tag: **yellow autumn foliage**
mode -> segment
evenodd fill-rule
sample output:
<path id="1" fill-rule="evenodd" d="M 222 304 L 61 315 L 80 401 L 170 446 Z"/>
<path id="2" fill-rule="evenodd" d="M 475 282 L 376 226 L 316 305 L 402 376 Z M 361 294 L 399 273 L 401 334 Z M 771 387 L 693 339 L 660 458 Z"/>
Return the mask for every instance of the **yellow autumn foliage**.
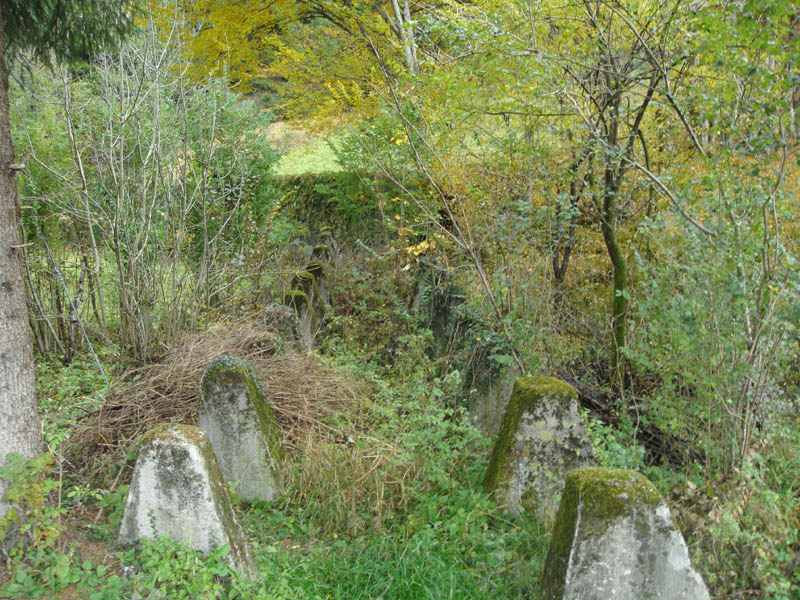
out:
<path id="1" fill-rule="evenodd" d="M 326 18 L 320 17 L 320 8 L 311 2 L 287 0 L 199 0 L 189 3 L 166 3 L 162 0 L 150 0 L 150 13 L 164 36 L 177 40 L 184 62 L 182 67 L 189 78 L 198 82 L 223 77 L 243 92 L 251 90 L 255 80 L 269 81 L 269 86 L 278 90 L 282 102 L 278 107 L 289 119 L 337 120 L 350 116 L 358 118 L 371 113 L 385 85 L 381 71 L 375 68 L 375 51 L 392 65 L 402 53 L 388 25 L 377 16 L 375 3 L 359 0 L 341 5 L 333 3 L 324 7 Z"/>
<path id="2" fill-rule="evenodd" d="M 268 36 L 280 25 L 298 18 L 300 11 L 299 3 L 288 0 L 276 0 L 269 2 L 258 0 L 197 0 L 187 3 L 177 3 L 165 6 L 163 0 L 150 0 L 150 10 L 164 35 L 179 36 L 179 44 L 186 74 L 192 79 L 199 82 L 212 78 L 224 77 L 244 91 L 249 89 L 253 79 L 262 75 L 262 65 L 268 45 Z"/>

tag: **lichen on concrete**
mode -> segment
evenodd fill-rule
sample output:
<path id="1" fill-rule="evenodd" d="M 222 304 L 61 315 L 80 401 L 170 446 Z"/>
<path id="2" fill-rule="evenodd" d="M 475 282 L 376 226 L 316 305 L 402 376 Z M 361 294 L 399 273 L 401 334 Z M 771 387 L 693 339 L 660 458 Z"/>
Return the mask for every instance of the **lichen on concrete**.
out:
<path id="1" fill-rule="evenodd" d="M 278 465 L 285 454 L 278 425 L 273 412 L 267 401 L 267 395 L 261 379 L 249 363 L 234 357 L 223 355 L 214 360 L 205 371 L 201 384 L 201 397 L 198 409 L 198 423 L 208 436 L 226 480 L 234 482 L 236 492 L 245 500 L 272 501 L 281 490 Z"/>
<path id="2" fill-rule="evenodd" d="M 169 424 L 158 427 L 145 436 L 140 447 L 117 542 L 123 545 L 134 544 L 144 538 L 156 539 L 163 536 L 186 544 L 199 551 L 207 552 L 225 544 L 231 549 L 228 558 L 232 567 L 251 577 L 255 576 L 256 570 L 251 552 L 233 511 L 228 492 L 208 439 L 199 428 L 188 425 Z"/>
<path id="3" fill-rule="evenodd" d="M 552 516 L 558 504 L 564 478 L 570 470 L 594 463 L 595 451 L 585 431 L 583 419 L 578 411 L 577 392 L 568 384 L 552 377 L 523 377 L 516 380 L 488 466 L 484 480 L 484 488 L 510 513 L 531 512 L 542 518 Z"/>
<path id="4" fill-rule="evenodd" d="M 634 600 L 642 598 L 706 600 L 708 595 L 702 580 L 690 566 L 685 545 L 669 514 L 667 506 L 651 482 L 636 472 L 596 468 L 586 468 L 573 471 L 567 477 L 553 531 L 541 583 L 542 600 L 564 600 L 616 598 L 620 600 Z"/>

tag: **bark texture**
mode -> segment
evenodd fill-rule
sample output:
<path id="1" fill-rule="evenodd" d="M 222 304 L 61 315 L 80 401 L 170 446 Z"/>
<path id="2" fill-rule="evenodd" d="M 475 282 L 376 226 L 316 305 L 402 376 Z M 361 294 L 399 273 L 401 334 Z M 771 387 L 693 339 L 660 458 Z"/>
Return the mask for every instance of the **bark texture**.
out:
<path id="1" fill-rule="evenodd" d="M 0 459 L 4 464 L 8 453 L 19 453 L 29 459 L 42 451 L 41 430 L 35 396 L 33 354 L 26 300 L 26 292 L 22 275 L 22 254 L 20 234 L 20 209 L 17 192 L 10 124 L 8 89 L 8 76 L 5 53 L 6 45 L 3 32 L 3 15 L 0 9 Z M 7 491 L 7 482 L 0 480 L 0 498 Z M 9 506 L 0 499 L 0 515 L 4 516 Z"/>

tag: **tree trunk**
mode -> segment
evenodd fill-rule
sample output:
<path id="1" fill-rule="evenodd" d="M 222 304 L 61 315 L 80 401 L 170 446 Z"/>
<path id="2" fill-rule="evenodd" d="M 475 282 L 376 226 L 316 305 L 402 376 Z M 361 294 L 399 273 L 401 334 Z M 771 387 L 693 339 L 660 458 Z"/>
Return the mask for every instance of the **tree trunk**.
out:
<path id="1" fill-rule="evenodd" d="M 398 35 L 403 46 L 405 62 L 411 73 L 417 73 L 416 52 L 416 43 L 413 31 L 409 24 L 411 18 L 408 0 L 405 1 L 404 9 L 401 9 L 398 0 L 392 0 L 392 5 L 395 18 Z"/>
<path id="2" fill-rule="evenodd" d="M 627 274 L 627 264 L 625 256 L 618 242 L 617 235 L 617 196 L 619 183 L 612 178 L 611 170 L 607 168 L 606 175 L 602 221 L 601 227 L 605 243 L 613 268 L 612 309 L 612 320 L 611 375 L 612 381 L 621 391 L 625 385 L 624 373 L 625 369 L 622 351 L 626 343 L 626 321 L 628 309 Z"/>
<path id="3" fill-rule="evenodd" d="M 9 113 L 8 80 L 5 52 L 6 47 L 3 30 L 3 15 L 0 9 L 0 384 L 0 460 L 4 464 L 8 453 L 18 453 L 29 459 L 42 451 L 41 430 L 35 396 L 33 351 L 22 271 L 22 247 L 20 235 L 20 208 L 17 194 Z M 9 506 L 0 499 L 0 517 L 6 513 Z M 0 494 L 4 494 L 8 484 L 0 479 Z"/>
<path id="4" fill-rule="evenodd" d="M 580 194 L 583 188 L 583 183 L 579 184 L 574 174 L 569 186 L 570 210 L 568 229 L 566 233 L 560 232 L 551 257 L 554 277 L 557 290 L 556 297 L 560 299 L 571 255 L 575 245 L 575 236 L 578 218 Z M 556 203 L 556 222 L 560 216 L 560 206 Z"/>

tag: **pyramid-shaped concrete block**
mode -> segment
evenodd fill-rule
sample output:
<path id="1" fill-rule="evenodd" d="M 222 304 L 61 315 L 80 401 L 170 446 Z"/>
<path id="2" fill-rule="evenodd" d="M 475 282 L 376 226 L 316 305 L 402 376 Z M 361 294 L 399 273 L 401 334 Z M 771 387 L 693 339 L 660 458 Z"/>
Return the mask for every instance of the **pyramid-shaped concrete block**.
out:
<path id="1" fill-rule="evenodd" d="M 593 468 L 574 470 L 567 478 L 553 532 L 541 582 L 542 600 L 697 600 L 708 600 L 709 595 L 702 579 L 691 566 L 683 538 L 674 525 L 667 505 L 649 480 L 634 471 Z"/>
<path id="2" fill-rule="evenodd" d="M 198 409 L 197 424 L 208 436 L 226 481 L 233 482 L 235 491 L 244 501 L 271 501 L 281 492 L 281 486 L 278 467 L 284 452 L 276 419 L 268 403 L 265 389 L 258 375 L 249 363 L 231 356 L 223 355 L 212 362 L 204 374 L 201 384 L 201 397 Z"/>
<path id="3" fill-rule="evenodd" d="M 525 512 L 534 514 L 541 518 L 552 517 L 557 509 L 564 478 L 570 470 L 594 464 L 595 450 L 585 430 L 585 424 L 578 410 L 577 391 L 568 384 L 552 377 L 523 377 L 517 379 L 505 410 L 501 427 L 495 443 L 484 480 L 484 488 L 509 514 L 516 515 Z"/>
<path id="4" fill-rule="evenodd" d="M 473 367 L 473 372 L 478 374 L 474 379 L 474 395 L 471 401 L 470 412 L 477 428 L 486 434 L 493 437 L 497 436 L 500 431 L 506 408 L 513 392 L 513 388 L 516 381 L 522 374 L 518 366 L 512 365 L 502 370 L 498 371 L 487 365 L 481 370 Z"/>
<path id="5" fill-rule="evenodd" d="M 144 538 L 167 537 L 204 553 L 226 544 L 230 549 L 228 559 L 233 568 L 252 578 L 258 573 L 251 552 L 241 528 L 236 519 L 227 490 L 208 439 L 200 429 L 194 426 L 169 424 L 157 427 L 147 435 L 141 446 L 136 463 L 117 542 L 123 545 L 134 544 Z"/>

